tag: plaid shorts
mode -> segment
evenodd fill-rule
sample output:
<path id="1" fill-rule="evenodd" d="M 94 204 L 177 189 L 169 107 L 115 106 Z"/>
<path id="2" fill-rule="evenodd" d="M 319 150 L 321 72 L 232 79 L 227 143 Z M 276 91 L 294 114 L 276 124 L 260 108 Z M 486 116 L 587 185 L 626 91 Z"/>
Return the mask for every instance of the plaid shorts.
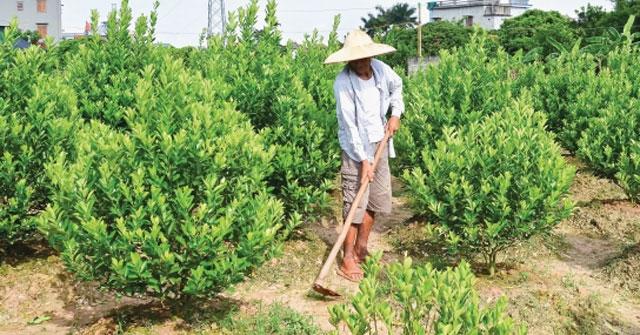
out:
<path id="1" fill-rule="evenodd" d="M 361 202 L 358 207 L 352 224 L 361 224 L 365 213 L 365 209 L 373 212 L 387 214 L 391 212 L 392 202 L 391 179 L 388 156 L 388 150 L 385 150 L 374 173 L 374 179 L 369 185 L 365 193 Z M 346 219 L 360 186 L 360 169 L 361 163 L 353 160 L 343 151 L 341 172 L 343 203 L 343 219 Z"/>

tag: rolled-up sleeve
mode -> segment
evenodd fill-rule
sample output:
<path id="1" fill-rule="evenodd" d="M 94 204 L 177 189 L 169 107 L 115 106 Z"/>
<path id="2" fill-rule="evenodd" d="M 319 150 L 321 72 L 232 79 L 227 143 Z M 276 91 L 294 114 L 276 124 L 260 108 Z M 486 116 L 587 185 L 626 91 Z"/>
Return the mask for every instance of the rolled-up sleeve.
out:
<path id="1" fill-rule="evenodd" d="M 358 162 L 360 162 L 368 158 L 365 150 L 356 125 L 355 105 L 354 98 L 346 88 L 337 81 L 334 85 L 334 93 L 336 100 L 337 117 L 339 129 L 339 140 L 341 148 L 346 152 L 349 157 Z"/>
<path id="2" fill-rule="evenodd" d="M 403 84 L 402 79 L 390 66 L 386 66 L 385 72 L 388 83 L 390 97 L 390 101 L 391 115 L 399 117 L 404 113 L 405 109 L 405 105 L 403 99 Z"/>

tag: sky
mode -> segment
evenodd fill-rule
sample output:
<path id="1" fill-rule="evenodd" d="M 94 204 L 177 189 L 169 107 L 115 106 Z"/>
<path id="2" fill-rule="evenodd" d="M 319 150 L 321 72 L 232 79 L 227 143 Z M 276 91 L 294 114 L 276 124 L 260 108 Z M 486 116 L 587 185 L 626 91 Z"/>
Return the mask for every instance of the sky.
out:
<path id="1" fill-rule="evenodd" d="M 315 27 L 322 34 L 326 36 L 331 29 L 333 18 L 336 14 L 341 14 L 341 22 L 338 33 L 343 36 L 350 31 L 362 25 L 360 18 L 370 13 L 374 13 L 376 4 L 387 8 L 400 1 L 396 0 L 352 0 L 348 1 L 332 0 L 317 1 L 279 0 L 278 5 L 278 18 L 281 24 L 284 39 L 299 41 L 303 39 L 305 33 L 311 33 Z M 178 47 L 190 45 L 198 45 L 201 32 L 207 25 L 207 0 L 160 0 L 159 17 L 156 29 L 157 33 L 157 41 L 171 44 Z M 62 0 L 63 6 L 62 14 L 63 32 L 71 33 L 84 31 L 85 22 L 89 21 L 91 9 L 97 9 L 101 15 L 101 19 L 105 19 L 108 12 L 114 6 L 119 6 L 121 0 Z M 575 10 L 589 3 L 611 9 L 613 4 L 608 0 L 530 0 L 534 8 L 549 10 L 556 10 L 568 16 L 575 17 Z M 129 0 L 135 18 L 141 14 L 148 14 L 152 8 L 153 0 Z M 247 4 L 249 0 L 226 0 L 227 10 L 234 10 Z M 262 11 L 267 0 L 260 0 Z M 262 14 L 259 19 L 263 19 Z"/>

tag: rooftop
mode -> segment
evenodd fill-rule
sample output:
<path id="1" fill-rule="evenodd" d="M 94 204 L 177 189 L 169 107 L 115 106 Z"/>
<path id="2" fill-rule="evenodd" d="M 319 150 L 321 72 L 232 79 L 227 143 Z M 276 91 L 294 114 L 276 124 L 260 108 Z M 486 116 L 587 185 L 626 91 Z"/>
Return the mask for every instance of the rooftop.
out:
<path id="1" fill-rule="evenodd" d="M 441 8 L 471 7 L 476 6 L 502 6 L 525 7 L 530 7 L 529 0 L 442 0 L 440 1 L 428 1 L 428 9 Z"/>

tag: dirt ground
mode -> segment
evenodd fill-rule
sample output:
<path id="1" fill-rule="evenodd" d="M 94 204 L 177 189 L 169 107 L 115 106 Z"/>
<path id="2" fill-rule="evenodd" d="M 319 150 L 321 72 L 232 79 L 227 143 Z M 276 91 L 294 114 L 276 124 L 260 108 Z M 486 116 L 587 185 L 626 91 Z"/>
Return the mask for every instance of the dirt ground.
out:
<path id="1" fill-rule="evenodd" d="M 478 275 L 477 287 L 484 301 L 489 304 L 504 294 L 509 298 L 509 312 L 517 321 L 527 324 L 530 334 L 640 334 L 640 206 L 628 202 L 623 192 L 611 181 L 596 177 L 576 160 L 567 158 L 580 169 L 571 192 L 576 208 L 573 216 L 560 224 L 550 236 L 529 241 L 503 255 L 497 276 L 488 278 L 480 268 L 476 268 Z M 129 334 L 219 334 L 215 321 L 233 309 L 249 315 L 257 306 L 279 303 L 311 317 L 324 330 L 330 331 L 328 307 L 345 300 L 324 299 L 309 288 L 338 232 L 337 214 L 302 229 L 286 244 L 284 254 L 264 265 L 242 283 L 224 293 L 218 300 L 201 303 L 195 310 L 171 311 L 152 300 L 117 297 L 90 284 L 75 282 L 66 272 L 58 257 L 45 250 L 32 253 L 29 257 L 14 259 L 0 266 L 0 334 L 114 334 L 118 328 Z M 437 246 L 427 244 L 422 240 L 424 223 L 416 220 L 409 208 L 400 184 L 395 181 L 394 214 L 379 218 L 371 238 L 372 249 L 384 251 L 384 263 L 409 255 L 417 262 L 431 261 L 438 266 L 446 266 L 450 261 L 439 252 Z M 357 291 L 357 285 L 344 280 L 332 273 L 328 284 L 347 296 Z"/>

